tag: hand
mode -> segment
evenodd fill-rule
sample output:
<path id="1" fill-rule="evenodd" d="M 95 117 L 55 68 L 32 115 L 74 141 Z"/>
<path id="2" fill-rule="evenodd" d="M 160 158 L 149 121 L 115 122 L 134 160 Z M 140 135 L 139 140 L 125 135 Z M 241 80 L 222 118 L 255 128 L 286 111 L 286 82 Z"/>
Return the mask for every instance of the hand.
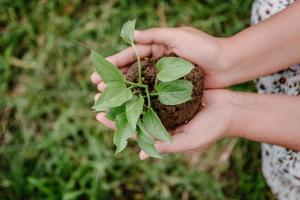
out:
<path id="1" fill-rule="evenodd" d="M 233 135 L 234 131 L 232 127 L 234 116 L 233 109 L 234 109 L 231 103 L 232 92 L 225 90 L 205 90 L 202 102 L 204 106 L 200 112 L 187 124 L 181 126 L 176 129 L 174 134 L 172 143 L 167 142 L 163 141 L 157 141 L 155 145 L 156 149 L 161 153 L 172 153 L 192 151 L 199 151 L 204 149 L 218 140 L 225 137 Z M 149 156 L 142 151 L 140 153 L 140 159 L 144 159 Z"/>
<path id="2" fill-rule="evenodd" d="M 225 43 L 227 39 L 217 38 L 209 35 L 196 29 L 189 27 L 184 27 L 180 28 L 153 28 L 142 31 L 135 31 L 134 35 L 134 39 L 137 43 L 136 46 L 141 58 L 152 56 L 156 58 L 173 53 L 199 66 L 203 69 L 205 76 L 205 88 L 219 88 L 227 86 L 229 84 L 226 80 L 227 76 L 223 75 L 230 70 L 225 67 L 226 63 L 224 56 L 225 47 L 229 46 Z M 122 69 L 126 71 L 128 65 L 136 61 L 135 53 L 132 47 L 130 47 L 106 59 L 115 64 Z M 98 87 L 101 91 L 104 87 L 104 83 L 102 83 L 99 76 L 95 73 L 93 73 L 91 79 L 93 83 L 98 84 Z"/>
<path id="3" fill-rule="evenodd" d="M 202 102 L 204 106 L 200 112 L 187 124 L 179 127 L 174 131 L 173 139 L 172 143 L 161 141 L 156 141 L 155 148 L 161 153 L 171 153 L 191 151 L 196 151 L 203 150 L 211 144 L 224 137 L 234 135 L 235 131 L 233 126 L 234 124 L 234 107 L 232 103 L 233 92 L 226 90 L 206 90 L 203 97 Z M 97 120 L 106 126 L 114 129 L 114 123 L 106 118 L 104 113 L 99 113 L 97 116 Z M 149 156 L 142 151 L 140 153 L 140 159 L 144 159 Z"/>
<path id="4" fill-rule="evenodd" d="M 229 84 L 225 81 L 228 76 L 224 76 L 224 72 L 229 71 L 224 67 L 226 63 L 222 57 L 224 50 L 227 45 L 225 45 L 225 39 L 216 38 L 198 30 L 190 27 L 183 27 L 181 28 L 154 28 L 142 31 L 136 31 L 134 34 L 134 38 L 137 43 L 136 46 L 138 52 L 141 58 L 152 56 L 156 58 L 174 53 L 180 57 L 184 58 L 199 66 L 203 69 L 205 77 L 204 80 L 205 81 L 204 86 L 207 88 L 223 87 Z M 130 64 L 136 61 L 136 56 L 133 48 L 130 47 L 118 53 L 107 58 L 107 60 L 119 67 L 124 72 L 126 72 Z M 103 92 L 105 88 L 105 85 L 98 74 L 95 71 L 91 76 L 91 81 L 97 85 L 99 91 Z M 104 113 L 100 113 L 97 117 L 103 119 Z M 110 123 L 106 123 L 111 128 L 115 127 Z"/>
<path id="5" fill-rule="evenodd" d="M 222 51 L 222 40 L 208 35 L 193 28 L 183 27 L 185 28 L 155 28 L 144 31 L 135 31 L 134 38 L 137 43 L 136 47 L 141 58 L 151 56 L 156 58 L 173 53 L 199 66 L 204 70 L 205 76 L 205 87 L 209 88 L 225 86 L 225 82 L 222 74 L 225 70 L 220 63 L 221 59 L 220 56 Z M 225 132 L 225 127 L 226 123 L 229 118 L 224 116 L 226 114 L 229 107 L 222 105 L 225 101 L 219 96 L 224 96 L 225 91 L 220 91 L 216 93 L 212 91 L 206 91 L 203 100 L 206 104 L 205 108 L 189 123 L 179 128 L 174 136 L 174 140 L 172 144 L 163 142 L 157 142 L 156 147 L 162 153 L 187 151 L 199 149 L 202 149 L 223 136 Z M 118 66 L 124 72 L 128 70 L 128 65 L 136 61 L 135 53 L 132 46 L 120 52 L 107 58 L 107 60 Z M 114 123 L 105 117 L 106 113 L 99 113 L 96 117 L 99 122 L 110 128 L 115 128 Z M 91 81 L 96 84 L 100 92 L 104 92 L 105 85 L 99 76 L 94 72 L 91 77 Z M 145 158 L 146 154 L 141 152 L 140 157 Z M 96 94 L 95 99 L 98 98 L 100 94 Z"/>

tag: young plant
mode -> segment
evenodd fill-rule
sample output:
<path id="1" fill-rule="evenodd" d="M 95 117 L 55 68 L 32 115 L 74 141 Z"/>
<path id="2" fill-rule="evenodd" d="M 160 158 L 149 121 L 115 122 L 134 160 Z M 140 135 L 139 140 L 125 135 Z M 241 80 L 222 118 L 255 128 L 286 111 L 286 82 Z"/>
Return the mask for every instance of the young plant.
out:
<path id="1" fill-rule="evenodd" d="M 128 81 L 119 69 L 114 65 L 106 60 L 104 57 L 92 50 L 91 53 L 91 59 L 96 71 L 101 77 L 107 86 L 105 90 L 92 108 L 98 112 L 107 112 L 107 118 L 115 122 L 116 126 L 116 130 L 113 139 L 113 141 L 116 146 L 116 153 L 120 152 L 126 148 L 129 138 L 136 132 L 138 146 L 146 153 L 150 156 L 157 158 L 161 158 L 161 156 L 154 146 L 155 139 L 173 142 L 171 137 L 158 116 L 151 106 L 151 97 L 156 96 L 161 103 L 165 105 L 177 105 L 185 102 L 191 100 L 193 86 L 191 82 L 183 77 L 192 71 L 194 65 L 187 61 L 177 57 L 163 57 L 155 64 L 158 71 L 155 82 L 154 91 L 149 91 L 148 85 L 143 83 L 142 70 L 141 61 L 135 45 L 133 37 L 135 28 L 135 20 L 125 22 L 120 34 L 124 41 L 131 45 L 135 51 L 137 60 L 137 82 L 132 82 Z"/>

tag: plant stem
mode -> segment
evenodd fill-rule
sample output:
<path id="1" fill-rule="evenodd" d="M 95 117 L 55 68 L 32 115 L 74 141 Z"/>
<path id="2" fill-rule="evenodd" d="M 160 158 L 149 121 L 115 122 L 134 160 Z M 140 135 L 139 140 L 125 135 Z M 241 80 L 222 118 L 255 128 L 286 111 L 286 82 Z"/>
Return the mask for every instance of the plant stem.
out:
<path id="1" fill-rule="evenodd" d="M 150 93 L 150 96 L 158 96 L 158 93 Z"/>
<path id="2" fill-rule="evenodd" d="M 149 107 L 151 107 L 150 96 L 149 91 L 147 86 L 145 89 L 145 90 L 147 97 L 148 108 Z"/>
<path id="3" fill-rule="evenodd" d="M 132 85 L 128 88 L 131 89 L 138 87 L 137 86 Z"/>
<path id="4" fill-rule="evenodd" d="M 140 57 L 138 53 L 134 43 L 133 42 L 132 46 L 135 52 L 137 58 L 138 70 L 138 83 L 140 83 L 141 85 L 142 81 L 141 68 L 141 64 Z"/>
<path id="5" fill-rule="evenodd" d="M 144 88 L 145 90 L 146 95 L 147 99 L 148 107 L 151 107 L 150 96 L 149 90 L 147 85 L 144 84 L 131 82 L 126 80 L 125 83 L 126 83 L 130 85 L 132 85 L 128 88 L 133 88 L 137 87 Z"/>
<path id="6" fill-rule="evenodd" d="M 126 80 L 125 83 L 126 83 L 132 86 L 145 88 L 146 87 L 148 86 L 144 84 L 131 82 Z"/>
<path id="7" fill-rule="evenodd" d="M 154 89 L 156 90 L 157 84 L 158 82 L 157 75 L 155 79 Z"/>

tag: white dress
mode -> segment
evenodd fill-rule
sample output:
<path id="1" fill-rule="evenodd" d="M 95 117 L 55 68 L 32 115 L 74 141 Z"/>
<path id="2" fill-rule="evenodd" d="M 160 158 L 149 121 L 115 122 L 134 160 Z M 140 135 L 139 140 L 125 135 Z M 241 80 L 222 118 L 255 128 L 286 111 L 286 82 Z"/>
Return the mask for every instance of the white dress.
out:
<path id="1" fill-rule="evenodd" d="M 262 144 L 262 157 L 263 161 L 262 170 L 267 182 L 275 197 L 280 200 L 300 200 L 300 153 L 283 147 L 267 144 Z M 296 96 L 300 95 L 300 65 L 293 65 L 286 69 L 265 77 L 261 77 L 256 80 L 256 86 L 258 93 L 265 94 L 275 94 L 292 95 Z M 258 23 L 263 20 L 284 9 L 294 2 L 296 0 L 255 0 L 252 7 L 251 23 L 254 24 Z M 300 141 L 300 130 L 299 132 L 299 143 Z M 300 22 L 300 12 L 299 14 L 299 24 Z M 300 32 L 299 37 L 300 39 Z"/>

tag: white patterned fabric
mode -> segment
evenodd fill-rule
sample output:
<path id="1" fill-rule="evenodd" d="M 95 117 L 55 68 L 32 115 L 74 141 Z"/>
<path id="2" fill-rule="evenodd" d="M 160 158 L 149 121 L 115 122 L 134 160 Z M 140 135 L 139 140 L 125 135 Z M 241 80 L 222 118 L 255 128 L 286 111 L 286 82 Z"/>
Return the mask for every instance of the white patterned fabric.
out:
<path id="1" fill-rule="evenodd" d="M 262 164 L 263 173 L 270 188 L 276 198 L 280 200 L 300 200 L 300 153 L 283 147 L 269 144 L 262 144 L 262 152 L 263 166 Z M 300 95 L 300 65 L 298 64 L 268 76 L 261 77 L 256 80 L 256 86 L 258 93 L 265 94 L 279 94 L 296 96 Z M 252 9 L 251 24 L 256 24 L 263 20 L 284 9 L 294 2 L 296 0 L 256 0 L 253 4 Z M 299 22 L 300 24 L 300 17 Z"/>

